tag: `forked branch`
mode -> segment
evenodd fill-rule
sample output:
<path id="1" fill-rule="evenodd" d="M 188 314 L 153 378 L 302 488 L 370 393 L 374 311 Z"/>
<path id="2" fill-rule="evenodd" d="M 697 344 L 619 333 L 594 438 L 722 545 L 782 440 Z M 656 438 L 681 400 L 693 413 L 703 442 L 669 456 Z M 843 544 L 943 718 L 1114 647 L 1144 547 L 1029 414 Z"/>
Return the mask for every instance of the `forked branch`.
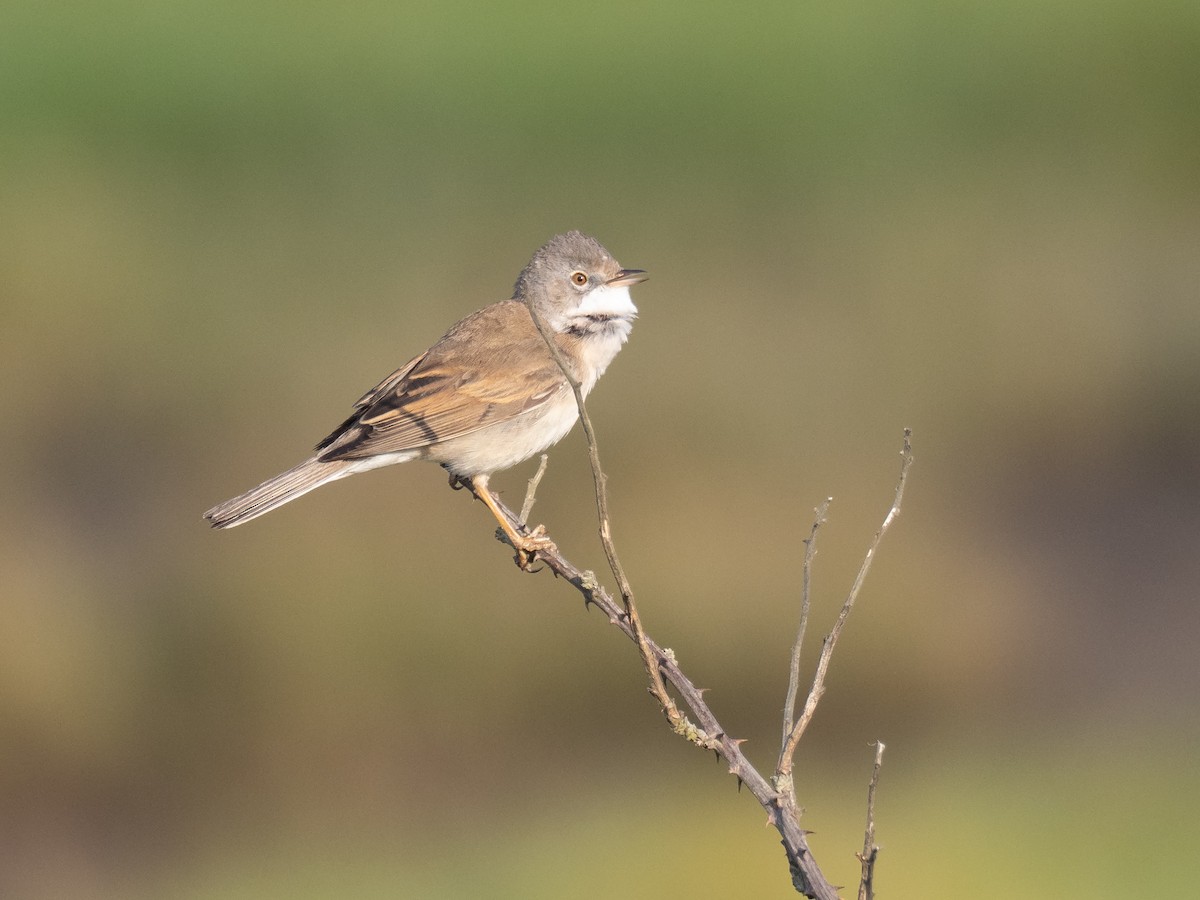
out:
<path id="1" fill-rule="evenodd" d="M 578 569 L 557 549 L 539 550 L 536 557 L 580 592 L 586 604 L 596 605 L 610 621 L 637 645 L 649 669 L 657 674 L 664 695 L 669 683 L 687 707 L 690 719 L 672 703 L 673 714 L 667 713 L 674 731 L 704 749 L 712 750 L 728 762 L 728 768 L 758 801 L 781 836 L 796 891 L 818 900 L 837 900 L 839 894 L 822 873 L 807 844 L 805 830 L 799 825 L 799 812 L 791 777 L 791 761 L 796 742 L 812 717 L 823 689 L 832 649 L 857 596 L 882 537 L 899 512 L 905 479 L 912 460 L 909 430 L 905 431 L 902 471 L 894 502 L 873 542 L 830 636 L 824 642 L 815 680 L 805 707 L 805 715 L 787 730 L 784 745 L 788 750 L 786 774 L 778 770 L 769 782 L 747 759 L 740 749 L 741 741 L 728 735 L 698 689 L 682 670 L 673 651 L 658 644 L 647 634 L 638 621 L 599 584 L 593 572 Z M 869 830 L 865 846 L 873 847 L 873 797 L 883 745 L 879 745 L 869 798 Z M 864 880 L 860 892 L 870 889 L 874 866 L 875 849 L 864 849 Z M 516 528 L 525 525 L 504 504 L 498 503 L 500 510 Z M 811 541 L 824 516 L 814 526 L 806 556 L 806 568 L 811 564 L 813 549 Z M 794 650 L 795 667 L 798 672 L 798 651 Z M 536 478 L 530 483 L 530 494 L 536 487 Z M 527 494 L 526 509 L 533 499 Z M 806 611 L 802 617 L 802 627 L 807 619 Z M 789 685 L 789 696 L 797 694 Z"/>
<path id="2" fill-rule="evenodd" d="M 794 687 L 798 678 L 799 645 L 803 638 L 808 616 L 808 582 L 817 529 L 824 523 L 828 509 L 828 499 L 818 508 L 803 565 L 801 620 L 793 653 L 793 664 L 787 702 L 784 714 L 784 737 L 776 770 L 777 779 L 790 779 L 795 751 L 800 739 L 812 720 L 819 702 L 825 691 L 825 682 L 834 649 L 862 588 L 883 537 L 899 515 L 908 473 L 913 461 L 911 446 L 911 429 L 904 428 L 901 470 L 892 504 L 870 545 L 853 584 L 828 635 L 824 638 L 813 681 L 800 717 L 792 723 L 796 694 Z"/>
<path id="3" fill-rule="evenodd" d="M 564 557 L 560 550 L 537 550 L 536 557 L 552 571 L 576 588 L 588 604 L 597 606 L 613 625 L 649 654 L 656 673 L 676 691 L 690 712 L 691 720 L 678 711 L 673 730 L 701 748 L 714 751 L 728 763 L 728 771 L 737 777 L 767 812 L 769 822 L 779 831 L 797 890 L 809 897 L 821 900 L 838 900 L 837 891 L 824 877 L 809 850 L 804 832 L 796 817 L 785 812 L 785 798 L 751 765 L 740 749 L 741 741 L 728 735 L 704 700 L 702 693 L 681 669 L 673 651 L 660 645 L 642 631 L 636 632 L 625 609 L 597 580 L 594 572 L 581 570 Z M 519 525 L 516 515 L 498 500 L 498 507 L 514 526 Z"/>
<path id="4" fill-rule="evenodd" d="M 811 853 L 799 817 L 792 776 L 794 752 L 824 692 L 825 680 L 833 650 L 857 597 L 884 534 L 898 515 L 908 470 L 911 463 L 910 430 L 905 429 L 902 468 L 893 503 L 869 550 L 829 635 L 824 639 L 813 682 L 798 720 L 795 712 L 799 689 L 800 652 L 809 614 L 809 581 L 817 531 L 824 522 L 829 500 L 821 505 L 808 541 L 803 566 L 802 609 L 797 637 L 793 647 L 781 750 L 774 775 L 770 781 L 749 763 L 740 748 L 742 741 L 728 735 L 694 684 L 681 669 L 673 651 L 656 643 L 643 628 L 632 590 L 612 541 L 606 486 L 594 431 L 584 401 L 581 383 L 574 377 L 546 327 L 530 304 L 530 315 L 575 395 L 592 467 L 601 542 L 622 600 L 620 606 L 590 571 L 578 570 L 554 545 L 536 551 L 536 558 L 579 591 L 587 604 L 596 605 L 637 647 L 649 680 L 649 688 L 676 733 L 726 760 L 728 768 L 766 810 L 769 822 L 778 830 L 788 858 L 793 884 L 798 892 L 816 900 L 838 900 L 837 890 L 828 882 Z M 862 857 L 863 871 L 859 897 L 871 898 L 875 856 L 873 804 L 883 746 L 879 744 L 869 793 L 868 828 Z M 523 529 L 545 464 L 544 457 L 538 475 L 531 479 L 521 517 L 496 500 L 497 507 L 515 529 Z M 666 687 L 670 683 L 693 719 L 680 710 Z"/>

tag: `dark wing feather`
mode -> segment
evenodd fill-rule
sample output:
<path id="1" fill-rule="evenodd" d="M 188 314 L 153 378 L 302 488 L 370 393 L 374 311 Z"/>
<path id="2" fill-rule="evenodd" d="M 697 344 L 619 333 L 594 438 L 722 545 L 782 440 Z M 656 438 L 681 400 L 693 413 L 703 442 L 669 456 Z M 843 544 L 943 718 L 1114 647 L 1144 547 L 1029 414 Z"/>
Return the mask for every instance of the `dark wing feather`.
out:
<path id="1" fill-rule="evenodd" d="M 321 456 L 321 451 L 329 447 L 358 422 L 364 411 L 401 385 L 412 369 L 424 359 L 426 354 L 421 354 L 391 374 L 361 397 L 354 405 L 354 412 L 341 424 L 315 446 L 314 450 Z"/>

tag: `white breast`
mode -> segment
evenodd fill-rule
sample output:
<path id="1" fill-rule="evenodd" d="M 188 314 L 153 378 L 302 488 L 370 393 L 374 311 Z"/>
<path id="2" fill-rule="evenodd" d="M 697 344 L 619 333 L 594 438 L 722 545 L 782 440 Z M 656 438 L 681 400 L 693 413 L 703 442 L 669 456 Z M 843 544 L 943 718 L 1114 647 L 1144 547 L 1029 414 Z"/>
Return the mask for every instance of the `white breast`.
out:
<path id="1" fill-rule="evenodd" d="M 443 441 L 428 448 L 428 458 L 444 465 L 455 474 L 467 476 L 501 471 L 518 464 L 555 444 L 570 431 L 578 417 L 578 408 L 572 391 L 565 383 L 559 393 L 537 408 L 509 420 L 497 423 L 467 435 Z"/>

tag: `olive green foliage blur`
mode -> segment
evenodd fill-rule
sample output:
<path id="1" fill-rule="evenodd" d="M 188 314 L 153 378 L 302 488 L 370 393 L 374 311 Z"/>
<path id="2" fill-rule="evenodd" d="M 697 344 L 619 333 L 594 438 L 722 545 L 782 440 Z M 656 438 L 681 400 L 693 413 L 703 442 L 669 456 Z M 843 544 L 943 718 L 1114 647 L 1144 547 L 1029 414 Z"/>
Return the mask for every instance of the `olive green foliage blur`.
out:
<path id="1" fill-rule="evenodd" d="M 826 699 L 798 755 L 798 786 L 817 856 L 834 883 L 854 884 L 873 739 L 889 743 L 877 805 L 880 897 L 1183 897 L 1198 879 L 1191 805 L 1197 794 L 1200 472 L 1200 6 L 1188 1 L 808 4 L 180 3 L 9 4 L 0 43 L 0 896 L 25 898 L 576 897 L 792 896 L 783 856 L 760 811 L 716 763 L 666 732 L 630 645 L 551 576 L 517 573 L 486 512 L 421 463 L 356 476 L 227 534 L 206 530 L 200 512 L 300 460 L 361 393 L 476 307 L 506 297 L 527 256 L 554 232 L 580 227 L 652 279 L 633 291 L 642 318 L 590 402 L 609 479 L 615 534 L 650 633 L 674 651 L 757 764 L 772 765 L 798 602 L 799 560 L 815 504 L 835 497 L 820 539 L 807 664 L 892 496 L 903 426 L 913 427 L 916 456 L 904 514 L 886 542 L 833 664 Z M 602 572 L 584 445 L 575 433 L 554 450 L 535 513 L 574 561 Z M 517 503 L 532 463 L 492 481 Z"/>

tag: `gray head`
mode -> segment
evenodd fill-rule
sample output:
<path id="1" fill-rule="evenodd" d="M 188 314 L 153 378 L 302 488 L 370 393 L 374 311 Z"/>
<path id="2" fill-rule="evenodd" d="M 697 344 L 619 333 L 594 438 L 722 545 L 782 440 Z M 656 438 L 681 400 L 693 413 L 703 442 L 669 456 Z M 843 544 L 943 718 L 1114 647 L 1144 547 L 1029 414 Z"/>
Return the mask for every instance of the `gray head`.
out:
<path id="1" fill-rule="evenodd" d="M 593 238 L 578 231 L 571 231 L 554 237 L 536 252 L 518 278 L 514 287 L 513 299 L 531 303 L 539 315 L 555 330 L 566 330 L 577 319 L 605 320 L 620 319 L 630 323 L 637 313 L 629 297 L 628 287 L 647 279 L 644 271 L 623 269 L 602 245 Z"/>

